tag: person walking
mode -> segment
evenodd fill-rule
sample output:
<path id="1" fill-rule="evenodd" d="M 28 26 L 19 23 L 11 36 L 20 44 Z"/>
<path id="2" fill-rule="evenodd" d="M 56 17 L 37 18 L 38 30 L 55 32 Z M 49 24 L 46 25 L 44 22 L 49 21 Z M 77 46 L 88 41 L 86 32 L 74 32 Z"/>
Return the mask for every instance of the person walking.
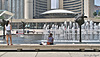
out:
<path id="1" fill-rule="evenodd" d="M 8 41 L 8 37 L 10 37 L 10 44 L 13 45 L 12 42 L 12 37 L 11 33 L 12 27 L 9 21 L 8 20 L 5 26 L 6 33 L 6 37 L 7 45 L 9 45 Z"/>

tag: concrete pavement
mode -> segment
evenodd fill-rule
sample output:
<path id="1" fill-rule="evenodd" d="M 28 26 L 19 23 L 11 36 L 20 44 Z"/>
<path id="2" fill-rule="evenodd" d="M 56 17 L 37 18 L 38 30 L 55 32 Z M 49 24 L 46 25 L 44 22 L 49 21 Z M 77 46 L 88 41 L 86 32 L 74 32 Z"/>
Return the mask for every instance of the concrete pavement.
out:
<path id="1" fill-rule="evenodd" d="M 0 52 L 0 57 L 100 57 L 100 53 L 98 52 Z"/>

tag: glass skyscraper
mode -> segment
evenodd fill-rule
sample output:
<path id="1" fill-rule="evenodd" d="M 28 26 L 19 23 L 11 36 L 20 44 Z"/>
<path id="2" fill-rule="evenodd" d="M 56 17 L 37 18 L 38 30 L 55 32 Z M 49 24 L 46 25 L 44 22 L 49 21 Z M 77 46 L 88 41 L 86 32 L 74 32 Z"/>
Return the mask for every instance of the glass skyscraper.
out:
<path id="1" fill-rule="evenodd" d="M 82 4 L 83 6 L 82 2 L 83 4 L 82 0 L 63 0 L 63 9 L 75 12 L 76 13 L 81 14 L 83 9 L 83 7 Z"/>
<path id="2" fill-rule="evenodd" d="M 33 11 L 34 17 L 39 17 L 40 14 L 48 10 L 48 4 L 51 2 L 48 3 L 49 0 L 33 0 Z"/>
<path id="3" fill-rule="evenodd" d="M 3 10 L 7 10 L 15 14 L 16 15 L 12 18 L 15 19 L 33 19 L 35 17 L 39 17 L 41 14 L 42 13 L 49 10 L 54 9 L 62 9 L 67 10 L 80 14 L 84 13 L 83 12 L 84 10 L 84 12 L 87 16 L 92 17 L 93 16 L 92 12 L 94 11 L 90 9 L 94 9 L 93 8 L 94 3 L 93 5 L 94 0 L 0 0 L 0 9 Z M 84 2 L 84 6 L 83 4 Z"/>
<path id="4" fill-rule="evenodd" d="M 0 0 L 0 9 L 2 10 L 6 10 L 11 12 L 15 14 L 13 18 L 14 19 L 24 19 L 24 0 Z"/>

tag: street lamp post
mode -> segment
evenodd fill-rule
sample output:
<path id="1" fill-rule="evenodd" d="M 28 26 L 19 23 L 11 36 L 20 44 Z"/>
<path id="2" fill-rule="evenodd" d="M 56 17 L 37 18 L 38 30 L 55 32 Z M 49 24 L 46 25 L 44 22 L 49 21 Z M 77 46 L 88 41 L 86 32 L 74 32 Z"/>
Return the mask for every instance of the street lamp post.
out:
<path id="1" fill-rule="evenodd" d="M 5 39 L 5 27 L 6 21 L 4 20 L 8 20 L 11 19 L 14 15 L 14 14 L 8 11 L 4 10 L 0 10 L 0 19 L 2 19 L 2 23 L 1 24 L 3 28 L 3 39 Z M 10 17 L 5 17 L 8 15 Z M 8 1 L 9 0 L 7 0 L 7 1 Z"/>
<path id="2" fill-rule="evenodd" d="M 83 13 L 82 15 L 78 15 L 75 20 L 75 22 L 77 22 L 80 28 L 80 41 L 79 39 L 80 43 L 82 42 L 81 33 L 81 25 L 84 24 L 84 18 L 88 18 L 87 17 L 86 15 L 85 17 Z"/>
<path id="3" fill-rule="evenodd" d="M 24 35 L 25 24 L 26 23 L 22 21 L 22 23 L 23 33 Z"/>

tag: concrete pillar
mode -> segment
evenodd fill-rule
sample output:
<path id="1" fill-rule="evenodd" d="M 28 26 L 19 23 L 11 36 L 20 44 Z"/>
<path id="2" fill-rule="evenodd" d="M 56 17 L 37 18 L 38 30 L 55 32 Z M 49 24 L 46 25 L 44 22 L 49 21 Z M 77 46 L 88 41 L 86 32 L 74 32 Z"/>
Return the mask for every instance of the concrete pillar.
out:
<path id="1" fill-rule="evenodd" d="M 59 9 L 63 9 L 63 0 L 59 0 Z"/>
<path id="2" fill-rule="evenodd" d="M 47 10 L 50 10 L 51 8 L 51 0 L 47 0 Z"/>
<path id="3" fill-rule="evenodd" d="M 93 17 L 94 7 L 94 0 L 84 0 L 84 15 L 88 17 L 88 18 L 92 18 Z"/>
<path id="4" fill-rule="evenodd" d="M 26 18 L 24 19 L 33 19 L 33 0 L 26 0 L 24 1 L 25 7 L 24 5 L 25 9 L 25 13 L 24 11 L 25 15 L 24 17 Z"/>
<path id="5" fill-rule="evenodd" d="M 33 0 L 29 0 L 29 19 L 33 19 Z"/>
<path id="6" fill-rule="evenodd" d="M 89 0 L 89 11 L 90 9 L 89 14 L 90 16 L 89 17 L 93 18 L 94 6 L 94 0 Z"/>
<path id="7" fill-rule="evenodd" d="M 30 0 L 24 0 L 25 7 L 24 5 L 25 11 L 24 9 L 25 13 L 24 11 L 25 17 L 24 15 L 25 19 L 29 19 L 29 5 L 28 1 Z"/>

